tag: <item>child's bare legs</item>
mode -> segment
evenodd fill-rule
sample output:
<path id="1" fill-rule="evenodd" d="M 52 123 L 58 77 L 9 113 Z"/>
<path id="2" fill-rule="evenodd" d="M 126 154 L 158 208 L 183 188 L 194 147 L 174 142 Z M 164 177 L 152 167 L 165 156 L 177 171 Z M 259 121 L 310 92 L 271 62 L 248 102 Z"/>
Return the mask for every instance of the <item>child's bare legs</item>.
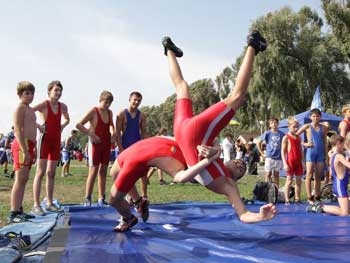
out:
<path id="1" fill-rule="evenodd" d="M 87 206 L 91 205 L 91 198 L 94 186 L 94 185 L 97 175 L 99 167 L 100 166 L 90 166 L 89 168 L 89 172 L 86 183 L 86 191 L 85 198 L 89 200 L 84 200 L 86 201 L 90 201 L 90 204 L 86 203 Z"/>
<path id="2" fill-rule="evenodd" d="M 102 163 L 99 167 L 98 174 L 98 187 L 99 199 L 105 199 L 106 182 L 107 172 L 107 165 L 102 165 Z"/>
<path id="3" fill-rule="evenodd" d="M 11 207 L 11 211 L 15 212 L 19 212 L 23 202 L 24 194 L 26 185 L 29 177 L 30 171 L 28 167 L 24 167 L 19 170 L 15 172 L 15 178 L 11 193 L 11 199 L 10 203 Z"/>
<path id="4" fill-rule="evenodd" d="M 311 180 L 314 168 L 314 163 L 310 162 L 306 162 L 306 174 L 305 183 L 305 187 L 307 198 L 309 203 L 312 203 L 313 201 L 311 190 Z"/>
<path id="5" fill-rule="evenodd" d="M 301 200 L 301 187 L 302 181 L 302 177 L 301 175 L 299 176 L 295 176 L 295 200 L 296 202 L 300 202 Z"/>
<path id="6" fill-rule="evenodd" d="M 339 206 L 324 205 L 323 208 L 323 212 L 336 215 L 339 216 L 349 216 L 349 199 L 346 197 L 342 197 L 344 198 L 338 198 L 338 202 Z"/>
<path id="7" fill-rule="evenodd" d="M 53 201 L 53 195 L 55 179 L 56 172 L 56 168 L 58 164 L 58 161 L 53 161 L 49 160 L 47 164 L 47 170 L 46 175 L 47 173 L 46 184 L 46 190 L 47 206 L 48 206 L 52 205 Z"/>
<path id="8" fill-rule="evenodd" d="M 33 182 L 33 191 L 34 207 L 40 207 L 40 200 L 41 186 L 42 180 L 45 175 L 47 167 L 47 160 L 45 159 L 39 159 L 37 160 L 37 164 L 36 173 Z"/>
<path id="9" fill-rule="evenodd" d="M 273 171 L 274 181 L 274 182 L 277 186 L 279 189 L 279 172 L 277 171 Z"/>
<path id="10" fill-rule="evenodd" d="M 272 182 L 272 171 L 268 171 L 267 173 L 266 171 L 265 178 L 265 182 Z"/>
<path id="11" fill-rule="evenodd" d="M 324 171 L 324 162 L 318 162 L 317 164 L 316 162 L 315 169 L 314 186 L 315 192 L 315 198 L 318 199 L 319 199 L 321 194 L 320 195 L 321 183 L 321 178 Z"/>
<path id="12" fill-rule="evenodd" d="M 288 179 L 286 179 L 284 189 L 285 203 L 289 203 L 290 202 L 289 197 L 289 193 L 290 187 L 292 183 L 292 176 L 289 175 L 285 177 Z"/>

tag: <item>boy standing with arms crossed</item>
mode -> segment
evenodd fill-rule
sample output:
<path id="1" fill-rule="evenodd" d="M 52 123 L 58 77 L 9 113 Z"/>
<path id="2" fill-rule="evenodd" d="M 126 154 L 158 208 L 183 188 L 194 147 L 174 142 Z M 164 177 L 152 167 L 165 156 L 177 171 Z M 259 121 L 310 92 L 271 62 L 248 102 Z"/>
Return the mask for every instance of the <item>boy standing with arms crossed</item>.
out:
<path id="1" fill-rule="evenodd" d="M 33 109 L 29 106 L 32 102 L 34 97 L 35 88 L 31 82 L 23 81 L 18 83 L 17 88 L 17 92 L 20 102 L 15 111 L 13 120 L 15 137 L 11 147 L 14 160 L 15 178 L 11 193 L 11 197 L 10 201 L 11 209 L 8 219 L 8 223 L 19 223 L 24 222 L 31 218 L 35 217 L 24 213 L 22 206 L 25 188 L 30 174 L 31 165 L 35 159 L 36 133 L 37 124 L 36 123 L 36 117 Z"/>

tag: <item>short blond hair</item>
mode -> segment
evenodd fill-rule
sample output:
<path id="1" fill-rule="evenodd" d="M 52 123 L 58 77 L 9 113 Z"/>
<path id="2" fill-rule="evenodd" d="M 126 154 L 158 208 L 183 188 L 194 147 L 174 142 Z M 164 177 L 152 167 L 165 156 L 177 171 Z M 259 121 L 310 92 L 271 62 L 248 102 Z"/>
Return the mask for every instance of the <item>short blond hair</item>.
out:
<path id="1" fill-rule="evenodd" d="M 294 123 L 295 123 L 299 124 L 298 120 L 293 116 L 289 116 L 287 119 L 288 127 L 292 125 Z"/>
<path id="2" fill-rule="evenodd" d="M 348 109 L 349 111 L 350 109 L 350 104 L 345 104 L 347 105 L 343 105 L 342 110 L 342 114 L 344 115 Z"/>

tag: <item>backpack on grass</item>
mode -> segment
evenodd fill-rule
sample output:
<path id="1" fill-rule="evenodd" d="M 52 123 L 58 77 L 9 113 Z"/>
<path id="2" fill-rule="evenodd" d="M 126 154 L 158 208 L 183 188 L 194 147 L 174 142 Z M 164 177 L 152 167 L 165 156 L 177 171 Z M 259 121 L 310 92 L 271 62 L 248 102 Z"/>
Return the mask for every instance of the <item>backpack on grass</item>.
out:
<path id="1" fill-rule="evenodd" d="M 256 200 L 257 200 L 269 203 L 277 203 L 278 201 L 279 194 L 279 190 L 276 184 L 268 182 L 257 182 L 253 190 L 254 198 Z"/>

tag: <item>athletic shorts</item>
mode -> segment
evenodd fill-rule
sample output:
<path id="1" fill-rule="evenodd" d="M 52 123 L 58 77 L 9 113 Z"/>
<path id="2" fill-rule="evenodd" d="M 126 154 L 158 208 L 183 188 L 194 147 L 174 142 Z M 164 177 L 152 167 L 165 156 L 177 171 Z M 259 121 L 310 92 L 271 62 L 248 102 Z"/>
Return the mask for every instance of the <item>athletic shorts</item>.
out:
<path id="1" fill-rule="evenodd" d="M 55 161 L 59 161 L 61 157 L 60 149 L 61 145 L 60 138 L 59 138 L 55 140 L 51 139 L 44 133 L 42 134 L 41 134 L 39 139 L 38 142 L 38 159 L 41 159 Z"/>
<path id="2" fill-rule="evenodd" d="M 265 172 L 269 172 L 273 171 L 278 172 L 282 169 L 282 160 L 276 160 L 268 157 L 266 158 L 265 159 Z"/>
<path id="3" fill-rule="evenodd" d="M 294 162 L 288 163 L 289 170 L 287 172 L 286 170 L 286 175 L 289 176 L 299 176 L 303 175 L 303 172 L 304 174 L 302 163 L 300 161 L 296 161 Z"/>
<path id="4" fill-rule="evenodd" d="M 89 142 L 88 151 L 89 159 L 88 157 L 89 166 L 91 167 L 100 165 L 107 165 L 109 164 L 110 154 L 110 144 L 105 142 L 97 143 L 98 144 L 92 143 L 90 139 Z"/>
<path id="5" fill-rule="evenodd" d="M 62 154 L 61 159 L 62 163 L 66 163 L 70 162 L 71 153 L 68 151 L 62 151 L 61 154 Z"/>
<path id="6" fill-rule="evenodd" d="M 15 138 L 11 145 L 11 150 L 13 155 L 14 169 L 17 171 L 24 167 L 28 167 L 30 169 L 35 160 L 35 152 L 34 154 L 35 148 L 35 144 L 33 141 L 26 139 L 25 138 L 25 143 L 28 148 L 31 158 L 30 162 L 28 164 L 24 164 L 24 155 L 22 150 L 16 139 Z"/>
<path id="7" fill-rule="evenodd" d="M 307 148 L 306 150 L 306 154 L 305 158 L 306 162 L 310 162 L 314 163 L 325 162 L 325 157 L 324 152 L 323 150 L 319 151 L 316 150 L 316 148 Z"/>
<path id="8" fill-rule="evenodd" d="M 7 153 L 5 149 L 1 149 L 0 152 L 0 165 L 3 165 L 7 160 L 8 162 Z"/>

